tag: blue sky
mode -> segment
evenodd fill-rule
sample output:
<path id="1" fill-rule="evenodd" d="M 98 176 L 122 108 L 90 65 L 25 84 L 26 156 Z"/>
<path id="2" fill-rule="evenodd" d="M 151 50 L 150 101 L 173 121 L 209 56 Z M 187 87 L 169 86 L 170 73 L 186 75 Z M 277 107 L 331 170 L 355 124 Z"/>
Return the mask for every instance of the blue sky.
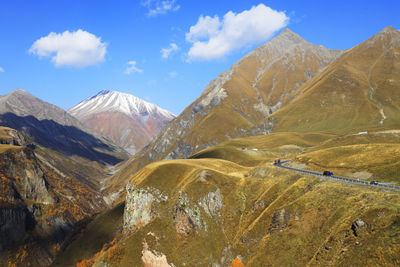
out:
<path id="1" fill-rule="evenodd" d="M 200 95 L 207 83 L 253 49 L 271 38 L 287 26 L 308 41 L 336 49 L 349 48 L 367 39 L 388 25 L 400 30 L 400 2 L 395 0 L 357 1 L 334 1 L 308 0 L 300 1 L 278 0 L 265 1 L 219 0 L 210 1 L 172 0 L 105 1 L 97 0 L 0 0 L 0 94 L 6 94 L 17 88 L 22 88 L 44 100 L 66 109 L 101 90 L 115 90 L 133 94 L 178 114 Z"/>

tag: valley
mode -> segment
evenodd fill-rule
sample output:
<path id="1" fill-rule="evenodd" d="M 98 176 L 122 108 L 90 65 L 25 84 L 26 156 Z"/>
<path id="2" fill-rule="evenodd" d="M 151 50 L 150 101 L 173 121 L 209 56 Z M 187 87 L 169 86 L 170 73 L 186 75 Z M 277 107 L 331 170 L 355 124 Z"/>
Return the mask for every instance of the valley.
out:
<path id="1" fill-rule="evenodd" d="M 233 139 L 202 151 L 185 160 L 168 160 L 150 164 L 131 177 L 127 187 L 127 197 L 124 213 L 119 213 L 118 232 L 109 227 L 108 235 L 114 232 L 113 240 L 101 249 L 93 249 L 91 257 L 83 256 L 74 258 L 85 266 L 108 264 L 114 266 L 128 266 L 146 262 L 146 251 L 152 252 L 154 262 L 157 257 L 165 256 L 164 264 L 183 266 L 206 265 L 230 265 L 237 257 L 248 266 L 299 264 L 303 265 L 345 264 L 364 264 L 368 265 L 383 264 L 398 265 L 399 242 L 398 213 L 400 209 L 399 193 L 388 189 L 338 182 L 277 168 L 271 164 L 276 157 L 292 159 L 294 163 L 303 164 L 298 160 L 301 156 L 322 151 L 325 144 L 337 143 L 336 149 L 348 157 L 349 152 L 341 148 L 344 143 L 337 142 L 344 137 L 321 133 L 304 134 L 292 133 L 277 133 L 246 138 Z M 89 228 L 59 258 L 60 263 L 77 255 L 77 249 L 90 240 L 94 240 L 93 228 Z M 93 225 L 107 221 L 108 212 L 94 220 Z M 390 250 L 375 250 L 385 243 Z M 400 179 L 392 176 L 392 182 L 400 185 Z M 316 170 L 312 165 L 305 165 L 307 169 Z M 392 161 L 399 161 L 399 154 Z M 308 250 L 297 250 L 306 246 Z"/>
<path id="2" fill-rule="evenodd" d="M 399 266 L 400 260 L 400 32 L 389 26 L 354 47 L 342 50 L 331 49 L 310 43 L 287 27 L 270 40 L 247 54 L 206 86 L 200 96 L 177 116 L 170 112 L 130 94 L 114 91 L 103 90 L 66 110 L 44 101 L 22 89 L 0 96 L 0 266 L 171 266 Z M 130 61 L 126 75 L 143 70 L 135 68 L 136 61 Z M 174 45 L 169 53 L 180 50 Z"/>

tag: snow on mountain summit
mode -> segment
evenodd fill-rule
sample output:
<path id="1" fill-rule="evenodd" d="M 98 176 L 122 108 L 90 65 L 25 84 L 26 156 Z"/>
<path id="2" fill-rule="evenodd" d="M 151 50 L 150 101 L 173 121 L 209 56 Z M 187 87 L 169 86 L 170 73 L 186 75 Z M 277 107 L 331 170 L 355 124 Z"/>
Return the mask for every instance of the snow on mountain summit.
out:
<path id="1" fill-rule="evenodd" d="M 129 116 L 140 116 L 144 119 L 150 115 L 155 115 L 164 117 L 168 119 L 172 119 L 176 116 L 170 112 L 157 106 L 157 105 L 147 102 L 133 95 L 114 91 L 103 90 L 91 97 L 90 97 L 68 110 L 70 114 L 80 119 L 87 116 L 103 112 L 119 111 Z"/>
<path id="2" fill-rule="evenodd" d="M 176 115 L 151 103 L 145 101 L 135 96 L 129 94 L 113 91 L 104 90 L 88 98 L 68 110 L 68 113 L 72 115 L 82 122 L 85 126 L 110 138 L 116 143 L 122 147 L 131 154 L 135 154 L 139 150 L 151 141 Z"/>

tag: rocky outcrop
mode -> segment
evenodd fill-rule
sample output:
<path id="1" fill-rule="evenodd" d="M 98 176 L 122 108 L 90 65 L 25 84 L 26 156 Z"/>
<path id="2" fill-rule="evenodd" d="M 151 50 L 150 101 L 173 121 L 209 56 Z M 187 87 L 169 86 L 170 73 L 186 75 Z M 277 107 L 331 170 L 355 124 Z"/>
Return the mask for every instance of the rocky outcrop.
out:
<path id="1" fill-rule="evenodd" d="M 352 230 L 355 237 L 356 236 L 357 238 L 362 231 L 366 230 L 367 226 L 365 222 L 363 220 L 359 219 L 355 220 L 357 221 L 354 221 L 351 227 Z"/>
<path id="2" fill-rule="evenodd" d="M 128 183 L 126 187 L 126 203 L 124 212 L 123 225 L 124 231 L 128 231 L 147 224 L 157 215 L 156 204 L 162 201 L 168 201 L 168 196 L 163 194 L 158 189 L 147 187 L 149 188 L 137 188 L 134 184 Z"/>
<path id="3" fill-rule="evenodd" d="M 209 217 L 220 217 L 220 211 L 222 207 L 223 203 L 223 199 L 219 189 L 218 187 L 215 192 L 210 192 L 199 200 L 199 204 L 204 210 Z"/>
<path id="4" fill-rule="evenodd" d="M 44 176 L 44 174 L 38 163 L 35 155 L 32 149 L 28 148 L 24 148 L 19 150 L 10 150 L 0 154 L 0 172 L 9 177 L 14 177 L 15 179 L 14 186 L 20 197 L 27 200 L 31 200 L 37 203 L 47 204 L 54 203 L 54 200 L 48 191 L 48 186 Z"/>
<path id="5" fill-rule="evenodd" d="M 189 198 L 186 193 L 180 191 L 177 204 L 175 206 L 176 215 L 175 216 L 175 227 L 178 233 L 183 234 L 188 234 L 192 232 L 192 231 L 196 231 L 203 228 L 207 230 L 207 225 L 203 221 L 201 217 L 200 207 L 193 202 L 189 200 Z"/>
<path id="6" fill-rule="evenodd" d="M 0 144 L 7 144 L 17 146 L 30 146 L 33 148 L 34 146 L 31 141 L 28 137 L 13 129 L 5 127 L 1 127 L 0 132 L 2 132 L 4 136 L 0 136 Z"/>

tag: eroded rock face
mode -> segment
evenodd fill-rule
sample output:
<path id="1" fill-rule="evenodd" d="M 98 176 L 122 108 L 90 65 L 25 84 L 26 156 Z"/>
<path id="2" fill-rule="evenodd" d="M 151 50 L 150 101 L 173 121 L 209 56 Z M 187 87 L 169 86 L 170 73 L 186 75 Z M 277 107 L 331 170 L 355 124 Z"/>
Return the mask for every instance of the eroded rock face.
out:
<path id="1" fill-rule="evenodd" d="M 0 155 L 0 162 L 4 163 L 0 165 L 0 171 L 8 177 L 16 177 L 17 181 L 15 184 L 16 189 L 22 198 L 32 200 L 37 203 L 48 204 L 55 203 L 48 191 L 46 181 L 43 172 L 37 162 L 34 152 L 30 148 L 25 148 L 18 151 L 10 151 Z"/>
<path id="2" fill-rule="evenodd" d="M 176 205 L 175 226 L 178 233 L 183 234 L 188 234 L 194 230 L 195 231 L 203 228 L 203 226 L 205 230 L 207 227 L 203 222 L 201 218 L 201 214 L 200 209 L 196 204 L 190 201 L 186 193 L 180 192 L 178 201 Z"/>
<path id="3" fill-rule="evenodd" d="M 223 203 L 222 195 L 221 194 L 219 189 L 217 188 L 218 189 L 214 192 L 210 192 L 199 200 L 199 204 L 204 210 L 209 217 L 220 217 L 220 211 L 222 207 Z"/>
<path id="4" fill-rule="evenodd" d="M 124 231 L 128 231 L 135 228 L 148 224 L 154 216 L 156 216 L 157 212 L 155 208 L 155 204 L 163 201 L 167 201 L 168 197 L 160 192 L 158 189 L 149 187 L 145 188 L 137 188 L 134 184 L 128 183 L 126 187 L 127 193 L 125 209 L 124 214 L 124 224 L 123 222 Z"/>
<path id="5" fill-rule="evenodd" d="M 176 231 L 177 233 L 185 235 L 189 235 L 195 228 L 196 227 L 193 222 L 187 214 L 183 210 L 179 209 L 177 209 L 175 219 L 175 225 Z"/>
<path id="6" fill-rule="evenodd" d="M 24 135 L 17 131 L 13 129 L 6 129 L 5 132 L 8 136 L 9 134 L 9 138 L 0 138 L 0 144 L 6 144 L 18 146 L 23 146 L 32 145 L 30 140 Z"/>

